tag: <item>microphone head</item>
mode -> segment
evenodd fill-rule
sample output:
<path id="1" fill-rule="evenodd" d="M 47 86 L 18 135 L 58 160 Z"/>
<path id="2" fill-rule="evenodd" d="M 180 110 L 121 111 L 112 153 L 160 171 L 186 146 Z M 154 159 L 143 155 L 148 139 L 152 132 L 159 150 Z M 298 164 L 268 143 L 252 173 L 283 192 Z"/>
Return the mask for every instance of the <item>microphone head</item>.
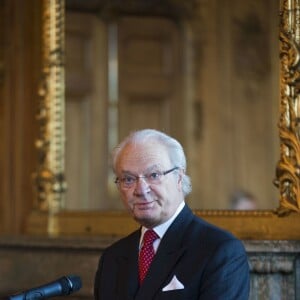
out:
<path id="1" fill-rule="evenodd" d="M 76 275 L 70 275 L 68 276 L 64 276 L 56 280 L 45 285 L 40 286 L 20 293 L 9 296 L 8 300 L 41 300 L 46 299 L 51 297 L 62 296 L 68 295 L 79 290 L 82 286 L 81 278 Z"/>
<path id="2" fill-rule="evenodd" d="M 82 282 L 80 277 L 76 275 L 67 275 L 69 276 L 65 276 L 60 279 L 60 283 L 62 288 L 62 295 L 69 295 L 69 294 L 79 290 L 82 286 Z"/>

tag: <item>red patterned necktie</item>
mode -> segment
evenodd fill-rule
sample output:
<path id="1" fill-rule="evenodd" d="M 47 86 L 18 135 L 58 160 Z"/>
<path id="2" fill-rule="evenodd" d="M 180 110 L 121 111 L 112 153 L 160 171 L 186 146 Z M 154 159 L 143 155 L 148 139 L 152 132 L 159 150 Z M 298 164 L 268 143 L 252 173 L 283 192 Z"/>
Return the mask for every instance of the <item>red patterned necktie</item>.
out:
<path id="1" fill-rule="evenodd" d="M 154 230 L 147 230 L 144 235 L 143 240 L 143 245 L 140 252 L 139 259 L 139 278 L 140 284 L 142 283 L 145 277 L 151 263 L 155 254 L 154 252 L 153 243 L 159 237 L 155 232 Z"/>

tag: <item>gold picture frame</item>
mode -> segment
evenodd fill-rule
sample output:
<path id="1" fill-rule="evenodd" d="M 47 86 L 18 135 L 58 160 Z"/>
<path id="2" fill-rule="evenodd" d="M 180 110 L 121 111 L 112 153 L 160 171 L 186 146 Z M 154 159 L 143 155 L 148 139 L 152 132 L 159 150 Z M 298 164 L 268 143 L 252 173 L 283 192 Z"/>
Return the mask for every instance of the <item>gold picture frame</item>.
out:
<path id="1" fill-rule="evenodd" d="M 64 144 L 65 140 L 64 123 L 64 19 L 65 2 L 60 0 L 43 0 L 43 33 L 44 49 L 42 79 L 41 87 L 39 91 L 40 104 L 38 118 L 40 131 L 37 146 L 39 153 L 39 163 L 35 178 L 37 194 L 38 209 L 32 212 L 27 224 L 27 232 L 31 234 L 64 235 L 97 235 L 120 236 L 128 233 L 138 226 L 125 212 L 66 212 L 61 210 L 66 186 L 64 175 Z M 274 183 L 278 188 L 280 201 L 278 207 L 273 210 L 261 211 L 237 211 L 223 210 L 195 211 L 196 214 L 213 223 L 229 230 L 242 239 L 300 239 L 300 233 L 300 144 L 299 140 L 300 102 L 299 84 L 300 74 L 299 69 L 300 59 L 300 0 L 280 0 L 279 23 L 280 30 L 279 45 L 280 69 L 280 115 L 278 123 L 280 142 L 280 157 L 277 165 Z"/>

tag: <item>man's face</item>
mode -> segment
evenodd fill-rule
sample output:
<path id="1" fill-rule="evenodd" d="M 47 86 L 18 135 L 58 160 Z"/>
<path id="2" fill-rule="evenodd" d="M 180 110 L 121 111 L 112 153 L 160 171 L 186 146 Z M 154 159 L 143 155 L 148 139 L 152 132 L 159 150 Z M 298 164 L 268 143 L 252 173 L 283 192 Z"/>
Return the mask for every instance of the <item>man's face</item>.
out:
<path id="1" fill-rule="evenodd" d="M 159 181 L 154 183 L 147 182 L 147 178 L 138 178 L 131 187 L 125 187 L 121 184 L 118 185 L 122 200 L 125 206 L 132 214 L 135 220 L 147 227 L 153 227 L 163 223 L 169 219 L 174 213 L 179 205 L 184 199 L 182 191 L 182 170 L 176 170 L 160 177 Z M 116 170 L 118 178 L 122 179 L 127 178 L 135 178 L 135 176 L 147 176 L 151 174 L 161 173 L 177 167 L 171 164 L 167 151 L 163 146 L 156 142 L 151 141 L 143 144 L 128 144 L 121 153 L 117 162 Z"/>

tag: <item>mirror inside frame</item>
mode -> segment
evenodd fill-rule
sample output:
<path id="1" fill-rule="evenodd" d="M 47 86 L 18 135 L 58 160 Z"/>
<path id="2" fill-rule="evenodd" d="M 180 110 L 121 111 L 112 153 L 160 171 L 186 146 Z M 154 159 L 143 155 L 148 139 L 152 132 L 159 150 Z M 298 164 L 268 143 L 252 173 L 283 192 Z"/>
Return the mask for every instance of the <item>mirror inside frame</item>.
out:
<path id="1" fill-rule="evenodd" d="M 178 139 L 184 146 L 188 161 L 188 174 L 192 177 L 193 191 L 187 200 L 193 209 L 270 209 L 277 206 L 279 197 L 278 190 L 273 183 L 276 165 L 279 157 L 279 142 L 277 126 L 279 103 L 279 30 L 279 1 L 222 1 L 163 1 L 158 4 L 150 4 L 146 1 L 121 1 L 114 4 L 110 1 L 77 1 L 67 0 L 65 9 L 66 89 L 65 115 L 66 119 L 66 180 L 68 186 L 65 199 L 65 210 L 109 210 L 122 209 L 111 172 L 109 152 L 131 130 L 148 127 L 162 130 Z M 242 197 L 252 198 L 254 203 L 244 206 L 235 202 Z"/>

